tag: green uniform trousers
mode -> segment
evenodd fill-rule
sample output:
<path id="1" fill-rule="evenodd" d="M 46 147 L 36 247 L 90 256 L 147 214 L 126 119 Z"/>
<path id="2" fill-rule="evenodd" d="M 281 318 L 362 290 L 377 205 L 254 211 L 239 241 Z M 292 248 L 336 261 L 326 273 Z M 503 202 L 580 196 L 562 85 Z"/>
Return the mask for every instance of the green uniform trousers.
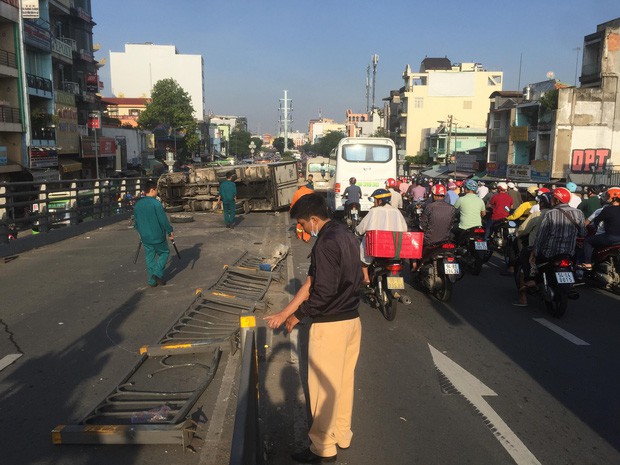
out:
<path id="1" fill-rule="evenodd" d="M 164 272 L 170 251 L 166 240 L 164 242 L 156 244 L 143 244 L 146 258 L 146 264 L 148 275 L 148 281 L 149 285 L 155 285 L 156 283 L 153 279 L 153 275 L 163 278 Z"/>
<path id="2" fill-rule="evenodd" d="M 223 201 L 223 209 L 225 225 L 230 225 L 234 224 L 236 205 L 235 201 L 231 201 Z"/>

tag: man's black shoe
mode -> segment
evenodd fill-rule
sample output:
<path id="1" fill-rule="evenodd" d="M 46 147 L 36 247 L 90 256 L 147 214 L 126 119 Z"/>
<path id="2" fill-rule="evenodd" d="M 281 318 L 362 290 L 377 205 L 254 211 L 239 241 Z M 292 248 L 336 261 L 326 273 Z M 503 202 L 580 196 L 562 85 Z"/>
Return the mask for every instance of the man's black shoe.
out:
<path id="1" fill-rule="evenodd" d="M 158 285 L 165 286 L 167 282 L 161 278 L 155 275 L 153 275 L 153 279 Z"/>
<path id="2" fill-rule="evenodd" d="M 292 454 L 291 458 L 299 463 L 312 464 L 330 463 L 336 461 L 337 455 L 335 455 L 328 457 L 323 457 L 316 454 L 311 451 L 310 448 L 308 448 L 300 452 Z"/>

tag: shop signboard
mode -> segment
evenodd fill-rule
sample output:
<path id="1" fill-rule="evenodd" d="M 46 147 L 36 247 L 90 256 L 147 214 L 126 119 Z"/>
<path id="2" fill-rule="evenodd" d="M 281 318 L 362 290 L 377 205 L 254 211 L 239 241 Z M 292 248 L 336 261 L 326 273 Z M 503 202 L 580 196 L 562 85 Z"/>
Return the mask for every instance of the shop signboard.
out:
<path id="1" fill-rule="evenodd" d="M 96 142 L 98 146 L 99 150 L 97 154 L 98 157 L 107 157 L 116 156 L 116 139 L 109 137 L 98 137 Z M 96 154 L 95 147 L 95 137 L 82 137 L 82 158 L 95 158 Z"/>
<path id="2" fill-rule="evenodd" d="M 22 0 L 22 17 L 25 19 L 39 19 L 39 0 Z"/>
<path id="3" fill-rule="evenodd" d="M 506 168 L 498 163 L 496 162 L 487 162 L 486 167 L 486 169 L 487 175 L 495 177 L 505 177 L 506 173 Z"/>
<path id="4" fill-rule="evenodd" d="M 506 176 L 508 179 L 516 181 L 531 181 L 531 165 L 512 164 L 514 165 L 507 165 Z"/>
<path id="5" fill-rule="evenodd" d="M 54 150 L 44 150 L 30 149 L 30 168 L 37 169 L 48 168 L 53 167 L 57 167 L 58 163 L 58 153 Z"/>
<path id="6" fill-rule="evenodd" d="M 458 153 L 456 155 L 456 170 L 472 170 L 477 169 L 477 163 L 476 154 Z"/>
<path id="7" fill-rule="evenodd" d="M 99 129 L 101 126 L 101 119 L 100 112 L 90 112 L 88 118 L 88 128 L 95 129 Z"/>
<path id="8" fill-rule="evenodd" d="M 531 180 L 537 182 L 550 182 L 550 162 L 547 160 L 533 160 L 531 167 Z"/>

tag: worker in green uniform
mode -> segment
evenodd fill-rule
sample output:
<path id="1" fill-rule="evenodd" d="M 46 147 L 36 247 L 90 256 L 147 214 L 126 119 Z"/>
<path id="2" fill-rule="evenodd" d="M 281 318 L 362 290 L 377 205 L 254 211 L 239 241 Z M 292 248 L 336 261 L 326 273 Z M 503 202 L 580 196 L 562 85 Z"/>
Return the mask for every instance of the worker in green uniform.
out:
<path id="1" fill-rule="evenodd" d="M 224 218 L 225 226 L 228 228 L 234 228 L 234 224 L 236 204 L 235 205 L 237 190 L 236 185 L 232 180 L 235 175 L 234 171 L 230 171 L 226 173 L 226 180 L 221 183 L 219 189 L 219 200 L 223 205 Z"/>
<path id="2" fill-rule="evenodd" d="M 148 181 L 145 190 L 146 195 L 135 204 L 134 211 L 135 227 L 139 234 L 145 251 L 147 272 L 149 277 L 148 282 L 149 286 L 154 287 L 158 285 L 165 285 L 166 281 L 163 278 L 166 265 L 169 254 L 169 248 L 167 242 L 167 236 L 172 240 L 174 239 L 172 227 L 161 203 L 157 198 L 157 184 L 153 181 Z"/>

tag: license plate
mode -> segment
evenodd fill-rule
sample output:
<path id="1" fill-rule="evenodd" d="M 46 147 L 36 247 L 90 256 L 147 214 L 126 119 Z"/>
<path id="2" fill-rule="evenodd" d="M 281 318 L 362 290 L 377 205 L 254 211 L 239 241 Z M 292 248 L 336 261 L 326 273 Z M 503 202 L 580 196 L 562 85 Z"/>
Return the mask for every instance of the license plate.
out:
<path id="1" fill-rule="evenodd" d="M 457 275 L 460 273 L 459 264 L 457 263 L 444 263 L 444 271 L 446 275 Z"/>
<path id="2" fill-rule="evenodd" d="M 510 227 L 508 229 L 508 233 L 511 234 L 515 234 L 516 230 L 516 228 Z"/>
<path id="3" fill-rule="evenodd" d="M 356 209 L 351 209 L 351 214 L 352 214 L 354 215 L 358 213 L 358 210 Z"/>
<path id="4" fill-rule="evenodd" d="M 575 282 L 574 276 L 572 272 L 556 272 L 556 279 L 559 284 L 574 284 Z"/>
<path id="5" fill-rule="evenodd" d="M 474 241 L 475 249 L 476 250 L 484 250 L 484 251 L 488 250 L 487 242 L 485 241 L 479 241 L 481 242 L 476 241 L 475 243 Z"/>
<path id="6" fill-rule="evenodd" d="M 392 277 L 387 277 L 387 285 L 388 289 L 405 289 L 404 283 L 404 279 L 403 277 L 395 276 L 390 276 Z"/>

